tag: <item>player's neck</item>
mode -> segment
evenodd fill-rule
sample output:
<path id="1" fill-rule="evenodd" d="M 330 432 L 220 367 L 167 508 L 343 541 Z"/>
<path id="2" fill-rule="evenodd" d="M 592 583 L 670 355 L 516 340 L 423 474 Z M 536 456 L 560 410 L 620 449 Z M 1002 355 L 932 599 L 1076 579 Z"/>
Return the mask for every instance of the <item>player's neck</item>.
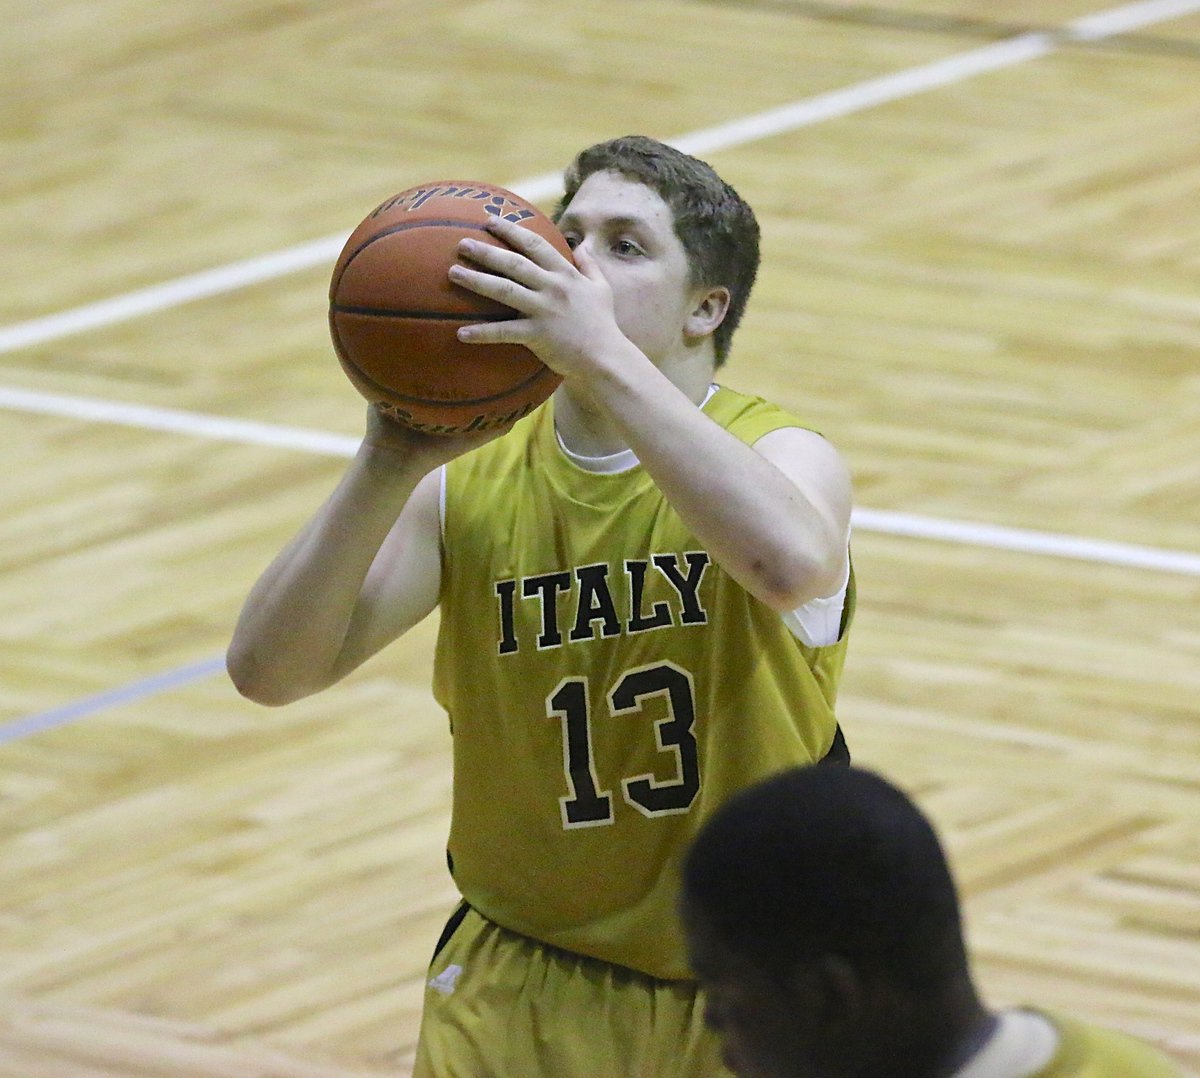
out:
<path id="1" fill-rule="evenodd" d="M 591 402 L 572 393 L 567 387 L 563 386 L 556 393 L 553 400 L 555 429 L 559 439 L 566 448 L 580 456 L 591 457 L 607 456 L 629 448 L 626 440 L 605 413 Z"/>
<path id="2" fill-rule="evenodd" d="M 950 985 L 932 986 L 918 994 L 905 990 L 898 991 L 884 982 L 872 995 L 864 995 L 863 1017 L 859 1027 L 850 1026 L 842 1039 L 831 1046 L 838 1054 L 829 1061 L 828 1073 L 854 1078 L 886 1074 L 893 1078 L 960 1078 L 958 1070 L 982 1048 L 995 1028 L 995 1016 L 984 1008 L 966 977 Z"/>
<path id="3" fill-rule="evenodd" d="M 596 457 L 611 455 L 630 448 L 627 440 L 609 414 L 588 395 L 574 390 L 567 382 L 555 392 L 553 405 L 556 431 L 560 440 L 567 449 L 581 456 Z M 674 385 L 698 406 L 705 400 L 715 372 L 712 362 L 698 363 L 690 355 L 686 361 L 674 365 L 664 364 L 659 368 Z"/>
<path id="4" fill-rule="evenodd" d="M 923 1049 L 924 1069 L 914 1073 L 928 1074 L 932 1078 L 957 1078 L 962 1067 L 977 1055 L 998 1028 L 998 1016 L 984 1007 L 969 979 L 965 979 L 952 988 L 936 1007 L 922 1006 L 920 1014 L 907 1025 Z"/>

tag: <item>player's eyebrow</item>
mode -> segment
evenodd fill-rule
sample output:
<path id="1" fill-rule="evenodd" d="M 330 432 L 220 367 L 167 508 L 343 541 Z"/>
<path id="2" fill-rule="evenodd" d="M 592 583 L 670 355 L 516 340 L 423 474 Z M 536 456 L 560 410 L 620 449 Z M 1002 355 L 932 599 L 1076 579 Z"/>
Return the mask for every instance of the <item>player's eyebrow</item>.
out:
<path id="1" fill-rule="evenodd" d="M 624 229 L 645 227 L 647 223 L 645 219 L 641 217 L 626 215 L 614 215 L 600 218 L 598 222 L 600 226 L 609 229 Z M 579 216 L 568 211 L 558 221 L 559 228 L 578 227 L 582 222 Z"/>

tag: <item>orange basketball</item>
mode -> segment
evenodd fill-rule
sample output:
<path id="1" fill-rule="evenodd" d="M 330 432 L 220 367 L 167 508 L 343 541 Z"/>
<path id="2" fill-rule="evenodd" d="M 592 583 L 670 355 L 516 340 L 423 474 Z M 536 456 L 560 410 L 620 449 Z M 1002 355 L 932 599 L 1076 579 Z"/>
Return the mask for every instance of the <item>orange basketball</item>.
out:
<path id="1" fill-rule="evenodd" d="M 463 344 L 455 337 L 458 327 L 469 324 L 517 317 L 516 311 L 453 284 L 446 273 L 458 261 L 457 244 L 465 235 L 503 247 L 483 226 L 497 215 L 542 235 L 569 259 L 572 253 L 558 228 L 545 214 L 517 194 L 492 184 L 470 181 L 437 181 L 412 187 L 381 203 L 350 235 L 335 265 L 330 288 L 330 331 L 343 370 L 360 393 L 393 418 L 419 431 L 441 434 L 481 431 L 506 425 L 527 414 L 548 398 L 562 379 L 525 347 L 516 345 Z"/>

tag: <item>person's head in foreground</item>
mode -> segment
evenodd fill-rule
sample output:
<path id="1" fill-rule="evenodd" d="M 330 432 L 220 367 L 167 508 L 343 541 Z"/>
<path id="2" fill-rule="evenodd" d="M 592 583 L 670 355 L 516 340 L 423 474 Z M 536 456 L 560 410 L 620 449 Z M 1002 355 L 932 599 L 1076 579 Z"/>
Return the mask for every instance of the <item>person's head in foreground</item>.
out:
<path id="1" fill-rule="evenodd" d="M 786 771 L 730 799 L 708 820 L 685 857 L 682 914 L 692 967 L 706 993 L 706 1020 L 723 1038 L 726 1063 L 741 1078 L 1021 1078 L 1078 1075 L 1135 1077 L 1179 1074 L 1159 1053 L 1124 1036 L 1027 1009 L 993 1013 L 984 1007 L 974 987 L 965 948 L 957 892 L 942 848 L 930 823 L 906 794 L 878 775 L 864 769 L 809 766 Z"/>

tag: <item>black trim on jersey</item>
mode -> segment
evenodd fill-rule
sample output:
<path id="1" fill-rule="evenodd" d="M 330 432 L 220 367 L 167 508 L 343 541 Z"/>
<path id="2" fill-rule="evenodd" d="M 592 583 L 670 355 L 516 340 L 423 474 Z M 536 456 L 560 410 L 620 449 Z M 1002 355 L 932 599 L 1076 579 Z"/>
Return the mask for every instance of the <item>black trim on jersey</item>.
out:
<path id="1" fill-rule="evenodd" d="M 850 562 L 850 570 L 847 585 L 847 590 L 844 598 L 838 636 L 839 641 L 844 638 L 849 628 L 856 604 L 856 586 L 853 568 L 852 556 Z"/>
<path id="2" fill-rule="evenodd" d="M 464 899 L 451 915 L 445 925 L 437 943 L 430 961 L 430 966 L 437 960 L 438 956 L 448 943 L 471 909 L 469 905 Z"/>
<path id="3" fill-rule="evenodd" d="M 834 738 L 828 753 L 817 763 L 835 766 L 849 767 L 851 763 L 851 758 L 847 743 L 839 724 L 835 728 Z"/>

